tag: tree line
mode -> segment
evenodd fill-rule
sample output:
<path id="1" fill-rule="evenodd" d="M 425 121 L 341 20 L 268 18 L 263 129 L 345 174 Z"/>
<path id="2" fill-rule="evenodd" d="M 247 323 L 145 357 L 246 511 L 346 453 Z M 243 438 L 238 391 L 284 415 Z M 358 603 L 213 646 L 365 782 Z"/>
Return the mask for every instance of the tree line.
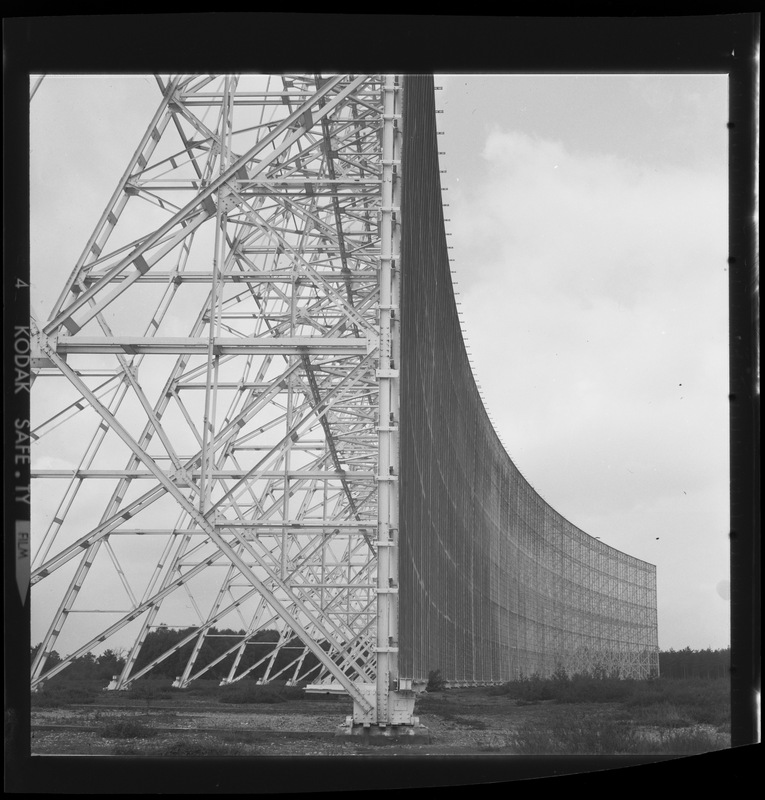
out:
<path id="1" fill-rule="evenodd" d="M 659 651 L 660 674 L 662 678 L 723 678 L 729 675 L 731 660 L 731 652 L 730 647 L 714 650 L 710 648 L 699 650 L 693 650 L 689 647 L 679 650 Z"/>
<path id="2" fill-rule="evenodd" d="M 290 665 L 303 651 L 303 644 L 295 636 L 274 654 L 280 636 L 276 630 L 261 630 L 249 640 L 237 667 L 237 674 L 260 662 L 246 677 L 257 680 L 263 678 L 270 664 L 269 675 L 285 679 L 294 678 L 296 663 Z M 694 650 L 688 647 L 680 650 L 659 651 L 660 674 L 661 678 L 725 678 L 730 674 L 731 648 Z M 73 660 L 60 674 L 63 680 L 101 680 L 108 682 L 124 668 L 126 652 L 108 649 L 98 656 L 87 653 Z M 177 629 L 161 626 L 148 634 L 132 672 L 136 673 L 194 632 L 195 628 Z M 234 645 L 244 635 L 243 631 L 211 628 L 205 637 L 194 667 L 195 671 L 214 661 Z M 175 679 L 181 675 L 196 641 L 194 636 L 191 640 L 154 666 L 148 674 L 150 677 Z M 227 677 L 236 654 L 234 651 L 210 668 L 202 677 L 219 680 Z M 316 677 L 317 658 L 309 651 L 303 660 L 297 676 L 299 680 Z M 63 660 L 53 650 L 46 661 L 45 672 Z M 32 648 L 31 655 L 33 659 L 39 648 L 39 644 Z"/>

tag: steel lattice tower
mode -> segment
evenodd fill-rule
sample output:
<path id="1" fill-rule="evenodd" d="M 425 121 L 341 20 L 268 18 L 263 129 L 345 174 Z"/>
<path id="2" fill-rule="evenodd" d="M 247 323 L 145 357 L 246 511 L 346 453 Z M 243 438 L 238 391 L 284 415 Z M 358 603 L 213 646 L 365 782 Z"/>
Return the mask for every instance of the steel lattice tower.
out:
<path id="1" fill-rule="evenodd" d="M 38 598 L 47 587 L 50 609 L 46 636 L 32 665 L 34 688 L 80 656 L 119 637 L 132 641 L 124 668 L 110 688 L 124 689 L 182 646 L 195 643 L 176 685 L 182 687 L 211 668 L 197 659 L 210 629 L 238 628 L 224 656 L 234 655 L 226 682 L 239 681 L 259 664 L 240 667 L 246 649 L 264 629 L 280 631 L 264 677 L 338 685 L 354 698 L 357 722 L 412 722 L 413 697 L 397 694 L 398 319 L 399 80 L 394 76 L 318 75 L 157 77 L 159 105 L 47 320 L 33 319 L 35 493 L 57 495 L 55 510 L 36 527 L 32 582 Z M 151 630 L 181 622 L 194 628 L 185 640 L 136 670 L 142 644 Z M 44 662 L 63 634 L 88 631 L 59 665 L 46 671 Z M 288 667 L 272 672 L 275 655 L 282 648 L 292 651 Z M 67 468 L 45 469 L 46 453 L 67 460 Z"/>
<path id="2" fill-rule="evenodd" d="M 161 102 L 46 321 L 33 317 L 33 605 L 47 630 L 32 666 L 35 688 L 92 649 L 129 641 L 126 664 L 110 687 L 123 690 L 184 647 L 189 654 L 174 684 L 183 688 L 226 660 L 226 684 L 255 675 L 349 693 L 357 726 L 415 726 L 413 689 L 438 668 L 451 686 L 499 682 L 562 670 L 643 678 L 658 672 L 656 568 L 590 537 L 551 508 L 524 478 L 496 435 L 472 373 L 455 302 L 443 216 L 432 76 L 199 76 L 156 77 Z M 187 631 L 186 636 L 147 658 L 143 644 L 161 626 Z M 212 660 L 203 654 L 209 636 L 228 636 L 227 647 Z M 60 640 L 69 653 L 57 666 L 45 665 Z M 261 657 L 252 656 L 267 633 L 271 645 Z"/>

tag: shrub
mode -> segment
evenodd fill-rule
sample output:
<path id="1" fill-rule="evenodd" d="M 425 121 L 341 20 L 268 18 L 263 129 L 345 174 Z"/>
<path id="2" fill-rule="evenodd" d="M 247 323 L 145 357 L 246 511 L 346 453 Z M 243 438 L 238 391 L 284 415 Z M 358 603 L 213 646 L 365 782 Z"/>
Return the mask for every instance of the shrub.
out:
<path id="1" fill-rule="evenodd" d="M 31 694 L 31 704 L 32 708 L 59 708 L 66 705 L 57 695 L 44 691 L 39 691 Z"/>
<path id="2" fill-rule="evenodd" d="M 276 684 L 258 684 L 238 682 L 222 688 L 219 698 L 219 702 L 231 704 L 270 704 L 281 703 L 291 700 L 300 699 L 305 695 L 299 687 L 292 687 Z"/>
<path id="3" fill-rule="evenodd" d="M 191 697 L 216 697 L 222 689 L 219 681 L 215 680 L 202 679 L 198 679 L 189 683 L 188 686 L 182 689 L 173 689 L 174 692 Z"/>
<path id="4" fill-rule="evenodd" d="M 131 685 L 129 689 L 129 697 L 134 699 L 146 701 L 148 703 L 154 700 L 173 698 L 177 690 L 173 688 L 171 682 L 166 679 L 140 679 Z"/>
<path id="5" fill-rule="evenodd" d="M 446 683 L 439 670 L 434 670 L 429 672 L 428 681 L 426 688 L 426 691 L 432 692 L 441 691 L 446 688 Z"/>
<path id="6" fill-rule="evenodd" d="M 681 679 L 658 679 L 646 682 L 634 682 L 633 693 L 623 702 L 626 708 L 663 717 L 673 714 L 694 723 L 725 725 L 730 720 L 730 690 L 727 681 L 718 680 L 690 679 L 685 681 Z"/>
<path id="7" fill-rule="evenodd" d="M 537 673 L 488 689 L 490 695 L 505 695 L 522 703 L 534 703 L 552 700 L 561 703 L 582 703 L 623 701 L 634 693 L 635 681 L 618 679 L 609 677 L 596 677 L 586 674 L 577 674 L 570 676 L 562 669 L 558 669 L 551 678 L 543 678 Z"/>
<path id="8" fill-rule="evenodd" d="M 88 684 L 59 682 L 46 685 L 44 689 L 32 693 L 31 698 L 32 707 L 45 708 L 57 708 L 68 705 L 93 704 L 99 695 L 99 690 Z"/>
<path id="9" fill-rule="evenodd" d="M 684 730 L 674 731 L 662 735 L 660 745 L 650 752 L 686 755 L 703 753 L 726 748 L 728 744 L 722 743 L 719 737 L 707 731 L 696 729 L 688 729 Z"/>
<path id="10" fill-rule="evenodd" d="M 555 698 L 558 702 L 569 703 L 600 702 L 609 702 L 622 701 L 631 696 L 634 690 L 634 682 L 630 680 L 621 680 L 610 677 L 596 677 L 588 675 L 574 675 L 572 679 L 560 688 L 555 694 Z"/>
<path id="11" fill-rule="evenodd" d="M 568 683 L 570 679 L 568 674 L 565 668 L 562 664 L 558 664 L 556 668 L 551 677 L 553 681 L 560 683 Z"/>
<path id="12" fill-rule="evenodd" d="M 519 754 L 542 755 L 587 755 L 620 754 L 640 752 L 639 739 L 634 729 L 628 724 L 619 722 L 582 717 L 573 714 L 569 716 L 560 716 L 552 729 L 540 729 L 538 725 L 526 725 L 513 736 L 512 746 Z"/>

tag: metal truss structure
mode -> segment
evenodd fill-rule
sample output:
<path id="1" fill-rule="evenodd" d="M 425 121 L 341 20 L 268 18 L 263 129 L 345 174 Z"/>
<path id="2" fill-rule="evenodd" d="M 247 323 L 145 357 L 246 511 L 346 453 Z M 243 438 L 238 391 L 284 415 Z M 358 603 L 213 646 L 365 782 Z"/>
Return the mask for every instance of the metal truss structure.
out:
<path id="1" fill-rule="evenodd" d="M 396 718 L 396 606 L 398 437 L 397 305 L 399 82 L 395 76 L 157 76 L 159 106 L 48 318 L 34 321 L 33 490 L 36 498 L 56 498 L 49 515 L 37 514 L 32 580 L 36 612 L 48 611 L 47 632 L 32 665 L 32 685 L 36 687 L 93 648 L 130 639 L 125 667 L 110 688 L 125 689 L 185 644 L 194 643 L 177 687 L 204 675 L 213 665 L 197 658 L 207 635 L 220 628 L 238 630 L 224 655 L 232 661 L 226 682 L 241 680 L 259 664 L 240 667 L 245 650 L 266 629 L 280 632 L 263 678 L 339 685 L 354 698 L 358 719 L 384 725 Z M 186 639 L 136 669 L 142 645 L 153 629 L 181 624 L 195 628 Z M 80 637 L 68 656 L 50 670 L 44 664 L 63 634 Z M 281 648 L 293 649 L 287 667 L 271 670 Z"/>
<path id="2" fill-rule="evenodd" d="M 37 688 L 87 652 L 127 642 L 126 664 L 110 688 L 125 689 L 180 650 L 189 653 L 174 685 L 184 687 L 225 660 L 228 684 L 251 675 L 347 692 L 353 699 L 355 725 L 413 726 L 414 686 L 438 668 L 450 684 L 499 682 L 524 674 L 602 669 L 626 677 L 646 677 L 658 669 L 655 568 L 590 538 L 551 509 L 522 476 L 500 442 L 483 406 L 466 353 L 450 276 L 441 198 L 432 78 L 361 75 L 205 76 L 156 76 L 160 103 L 47 320 L 33 319 L 33 608 L 46 632 L 32 665 L 32 685 Z M 141 659 L 149 634 L 164 626 L 190 632 L 160 653 Z M 227 648 L 213 660 L 202 657 L 208 637 L 228 636 Z M 265 656 L 252 660 L 265 632 L 277 635 Z M 50 668 L 47 660 L 58 645 L 69 654 Z"/>

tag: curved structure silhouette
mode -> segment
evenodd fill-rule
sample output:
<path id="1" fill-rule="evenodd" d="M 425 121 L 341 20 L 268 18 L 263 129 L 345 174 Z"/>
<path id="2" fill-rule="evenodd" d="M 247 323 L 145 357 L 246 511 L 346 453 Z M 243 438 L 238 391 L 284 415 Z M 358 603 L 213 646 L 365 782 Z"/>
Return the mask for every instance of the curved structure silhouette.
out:
<path id="1" fill-rule="evenodd" d="M 524 674 L 549 675 L 561 667 L 568 672 L 601 671 L 626 677 L 645 677 L 658 672 L 658 657 L 655 567 L 608 546 L 577 528 L 552 509 L 532 488 L 506 453 L 483 407 L 465 349 L 451 281 L 441 201 L 433 78 L 412 76 L 405 80 L 403 119 L 402 255 L 401 576 L 401 673 L 423 681 L 437 668 L 448 682 L 461 683 L 506 681 Z"/>

